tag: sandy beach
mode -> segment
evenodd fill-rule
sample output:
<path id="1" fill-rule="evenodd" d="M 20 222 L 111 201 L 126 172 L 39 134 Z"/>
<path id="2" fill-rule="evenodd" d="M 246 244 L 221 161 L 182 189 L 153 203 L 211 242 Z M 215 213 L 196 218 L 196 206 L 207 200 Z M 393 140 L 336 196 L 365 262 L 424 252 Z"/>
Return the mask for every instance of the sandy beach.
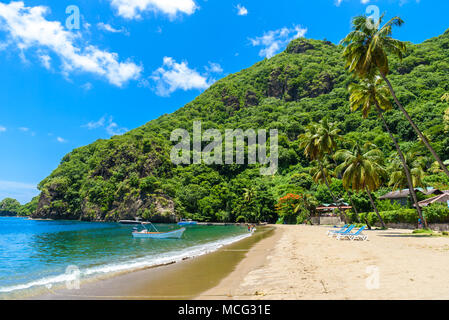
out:
<path id="1" fill-rule="evenodd" d="M 201 294 L 197 299 L 387 299 L 449 299 L 449 237 L 412 236 L 411 230 L 397 230 L 393 229 L 382 231 L 374 230 L 365 232 L 369 237 L 369 241 L 360 242 L 340 241 L 326 237 L 326 231 L 330 228 L 321 226 L 293 226 L 281 225 L 277 227 L 274 235 L 259 242 L 249 251 L 245 259 L 240 262 L 234 270 L 215 287 Z"/>

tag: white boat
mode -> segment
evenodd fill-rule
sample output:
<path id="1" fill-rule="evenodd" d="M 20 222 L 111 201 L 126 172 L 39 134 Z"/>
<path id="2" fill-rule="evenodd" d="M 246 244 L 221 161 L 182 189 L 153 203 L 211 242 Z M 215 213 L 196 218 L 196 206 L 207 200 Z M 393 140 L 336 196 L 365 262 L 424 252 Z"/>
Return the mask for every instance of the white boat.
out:
<path id="1" fill-rule="evenodd" d="M 149 223 L 142 223 L 142 225 L 145 229 L 141 231 L 134 231 L 132 234 L 134 238 L 141 238 L 162 239 L 180 239 L 182 236 L 186 229 L 184 228 L 166 232 L 159 232 L 155 227 L 155 226 L 150 223 L 149 224 L 157 231 L 155 232 L 150 232 L 144 225 Z"/>

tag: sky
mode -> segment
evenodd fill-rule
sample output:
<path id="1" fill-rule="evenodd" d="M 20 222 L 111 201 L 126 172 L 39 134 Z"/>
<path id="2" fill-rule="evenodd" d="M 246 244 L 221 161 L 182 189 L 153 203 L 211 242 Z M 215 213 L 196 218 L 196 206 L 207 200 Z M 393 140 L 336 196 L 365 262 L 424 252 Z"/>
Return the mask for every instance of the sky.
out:
<path id="1" fill-rule="evenodd" d="M 63 156 L 75 148 L 128 131 L 164 114 L 172 112 L 189 102 L 219 79 L 248 67 L 263 59 L 269 58 L 285 49 L 289 41 L 299 37 L 328 40 L 337 44 L 350 30 L 352 17 L 362 14 L 372 15 L 385 12 L 387 18 L 399 15 L 406 23 L 393 34 L 397 39 L 418 43 L 441 34 L 448 28 L 449 1 L 443 0 L 188 0 L 42 0 L 0 1 L 0 199 L 11 197 L 25 203 L 38 193 L 36 186 L 57 167 Z"/>

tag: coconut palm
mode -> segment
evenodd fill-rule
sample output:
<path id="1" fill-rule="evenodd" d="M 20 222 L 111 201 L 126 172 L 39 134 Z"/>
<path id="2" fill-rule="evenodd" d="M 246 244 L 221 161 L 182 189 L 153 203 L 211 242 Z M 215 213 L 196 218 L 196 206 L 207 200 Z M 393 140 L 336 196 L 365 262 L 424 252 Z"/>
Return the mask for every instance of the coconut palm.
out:
<path id="1" fill-rule="evenodd" d="M 388 21 L 385 25 L 381 26 L 384 16 L 383 14 L 377 22 L 370 18 L 365 16 L 359 16 L 353 19 L 353 30 L 343 39 L 342 43 L 345 47 L 343 56 L 346 61 L 346 68 L 361 79 L 372 77 L 378 72 L 386 84 L 397 106 L 404 115 L 418 136 L 428 149 L 449 178 L 449 171 L 431 145 L 428 140 L 419 129 L 398 99 L 394 90 L 388 78 L 389 70 L 388 54 L 390 53 L 402 59 L 406 51 L 406 45 L 405 43 L 391 37 L 393 26 L 401 26 L 404 22 L 399 17 L 395 17 Z"/>
<path id="2" fill-rule="evenodd" d="M 392 105 L 389 99 L 389 90 L 381 77 L 377 76 L 376 77 L 363 79 L 357 84 L 352 84 L 349 86 L 350 100 L 350 106 L 352 111 L 356 111 L 360 109 L 364 118 L 367 118 L 372 109 L 376 110 L 379 117 L 382 121 L 389 135 L 393 142 L 402 165 L 403 170 L 405 174 L 406 180 L 419 216 L 427 228 L 427 223 L 423 216 L 421 209 L 417 204 L 418 200 L 415 190 L 414 190 L 412 178 L 409 167 L 408 167 L 403 153 L 396 139 L 392 133 L 383 115 L 384 112 L 392 109 Z"/>
<path id="3" fill-rule="evenodd" d="M 329 123 L 326 118 L 318 123 L 320 124 L 313 123 L 308 126 L 305 133 L 299 136 L 300 144 L 300 148 L 304 149 L 304 155 L 313 161 L 315 161 L 318 166 L 318 170 L 314 174 L 316 182 L 324 182 L 333 200 L 337 204 L 340 214 L 345 216 L 339 205 L 335 196 L 330 188 L 330 176 L 329 171 L 324 164 L 326 155 L 336 149 L 336 141 L 340 138 L 338 135 L 339 131 L 334 123 Z"/>
<path id="4" fill-rule="evenodd" d="M 244 188 L 243 190 L 244 192 L 243 197 L 245 201 L 245 202 L 249 203 L 253 201 L 255 197 L 256 193 L 256 192 L 253 187 L 248 187 L 250 188 Z"/>
<path id="5" fill-rule="evenodd" d="M 325 118 L 319 122 L 318 135 L 319 136 L 318 143 L 323 154 L 330 154 L 334 152 L 337 148 L 337 141 L 341 139 L 340 133 L 340 129 L 338 128 L 336 123 L 330 123 L 327 118 Z"/>
<path id="6" fill-rule="evenodd" d="M 383 159 L 383 154 L 374 144 L 368 143 L 362 146 L 358 143 L 355 143 L 351 151 L 343 149 L 336 152 L 335 159 L 343 162 L 337 167 L 337 171 L 343 172 L 342 179 L 344 188 L 348 190 L 350 189 L 354 191 L 366 191 L 373 207 L 383 228 L 386 228 L 385 224 L 379 213 L 372 196 L 371 192 L 377 190 L 382 183 L 382 178 L 385 174 L 385 170 L 382 165 Z"/>
<path id="7" fill-rule="evenodd" d="M 444 96 L 441 97 L 441 101 L 449 102 L 449 92 L 442 95 Z"/>
<path id="8" fill-rule="evenodd" d="M 413 184 L 413 188 L 421 187 L 423 188 L 427 187 L 423 181 L 425 174 L 424 170 L 426 161 L 424 157 L 420 156 L 419 153 L 413 152 L 409 152 L 404 155 L 412 177 Z M 407 182 L 402 173 L 401 166 L 402 166 L 400 161 L 397 157 L 393 157 L 389 162 L 390 163 L 387 169 L 389 173 L 390 179 L 389 184 L 393 189 L 398 190 L 402 189 L 409 184 Z"/>

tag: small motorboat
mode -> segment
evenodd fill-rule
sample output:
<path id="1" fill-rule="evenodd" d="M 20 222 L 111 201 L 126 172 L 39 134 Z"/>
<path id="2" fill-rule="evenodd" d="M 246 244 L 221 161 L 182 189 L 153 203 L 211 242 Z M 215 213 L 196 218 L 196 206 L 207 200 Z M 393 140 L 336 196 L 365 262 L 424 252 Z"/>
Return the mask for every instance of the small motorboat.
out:
<path id="1" fill-rule="evenodd" d="M 198 221 L 193 221 L 189 219 L 190 220 L 183 220 L 179 222 L 178 221 L 178 225 L 183 226 L 190 226 L 199 224 L 196 222 Z"/>
<path id="2" fill-rule="evenodd" d="M 144 230 L 141 231 L 135 230 L 132 234 L 134 238 L 141 238 L 162 239 L 180 239 L 185 231 L 187 229 L 183 228 L 166 232 L 159 232 L 153 224 L 149 223 L 142 223 Z M 150 224 L 155 230 L 157 232 L 150 232 L 145 226 L 146 224 Z"/>

